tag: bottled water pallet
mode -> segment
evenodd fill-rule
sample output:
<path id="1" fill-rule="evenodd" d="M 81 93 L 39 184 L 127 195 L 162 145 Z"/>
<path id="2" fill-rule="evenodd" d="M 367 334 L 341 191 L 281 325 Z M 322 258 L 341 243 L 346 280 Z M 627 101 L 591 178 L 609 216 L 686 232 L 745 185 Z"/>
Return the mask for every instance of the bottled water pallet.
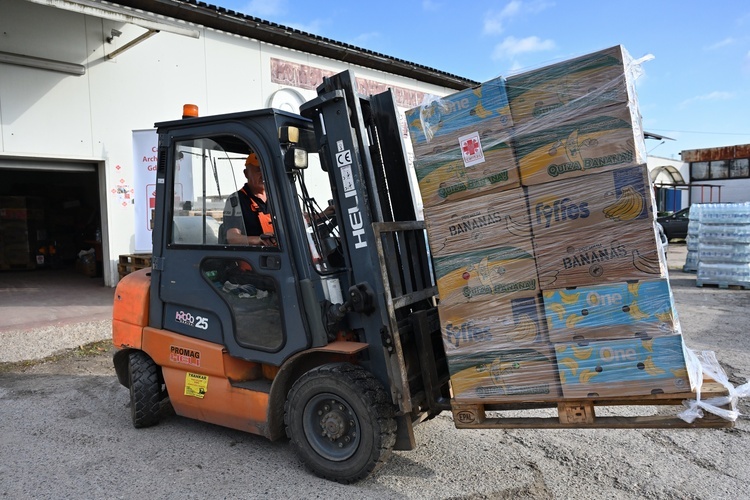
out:
<path id="1" fill-rule="evenodd" d="M 717 287 L 723 289 L 737 289 L 750 290 L 750 282 L 743 282 L 721 281 L 704 280 L 698 279 L 696 282 L 696 286 L 701 287 Z"/>

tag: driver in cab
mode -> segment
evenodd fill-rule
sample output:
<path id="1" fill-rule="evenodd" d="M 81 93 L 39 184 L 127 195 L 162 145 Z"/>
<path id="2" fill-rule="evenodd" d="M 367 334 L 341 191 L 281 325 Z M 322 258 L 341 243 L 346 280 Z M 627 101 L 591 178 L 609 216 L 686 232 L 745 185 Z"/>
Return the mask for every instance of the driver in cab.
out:
<path id="1" fill-rule="evenodd" d="M 223 222 L 225 226 L 227 243 L 235 245 L 276 246 L 271 214 L 267 202 L 265 187 L 258 157 L 255 153 L 250 153 L 245 162 L 244 174 L 247 180 L 243 187 L 228 198 L 224 209 Z"/>

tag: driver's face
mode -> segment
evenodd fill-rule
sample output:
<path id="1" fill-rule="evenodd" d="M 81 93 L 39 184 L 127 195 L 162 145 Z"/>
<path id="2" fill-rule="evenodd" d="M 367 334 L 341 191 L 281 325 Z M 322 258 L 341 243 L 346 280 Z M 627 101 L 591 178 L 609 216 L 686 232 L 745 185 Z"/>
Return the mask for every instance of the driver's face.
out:
<path id="1" fill-rule="evenodd" d="M 244 171 L 246 178 L 251 189 L 255 192 L 264 191 L 264 185 L 262 173 L 260 168 L 255 166 L 249 165 Z"/>

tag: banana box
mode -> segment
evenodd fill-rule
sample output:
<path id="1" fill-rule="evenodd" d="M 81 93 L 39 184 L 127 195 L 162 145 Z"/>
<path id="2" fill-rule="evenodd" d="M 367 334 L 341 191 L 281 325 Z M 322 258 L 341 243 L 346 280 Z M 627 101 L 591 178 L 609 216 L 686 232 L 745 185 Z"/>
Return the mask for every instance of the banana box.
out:
<path id="1" fill-rule="evenodd" d="M 606 106 L 617 103 L 635 102 L 637 98 L 635 90 L 632 58 L 622 46 L 618 45 L 607 49 L 550 65 L 507 78 L 506 87 L 514 125 L 519 129 L 546 128 L 555 123 L 569 118 L 573 113 L 579 114 L 588 109 Z"/>
<path id="2" fill-rule="evenodd" d="M 441 305 L 450 305 L 494 301 L 500 298 L 512 296 L 519 297 L 523 296 L 530 297 L 537 296 L 540 292 L 533 250 L 530 241 L 517 244 L 501 244 L 492 248 L 468 251 L 460 254 L 437 256 L 433 257 L 433 262 Z"/>
<path id="3" fill-rule="evenodd" d="M 569 398 L 614 397 L 680 393 L 690 392 L 697 383 L 691 379 L 687 364 L 690 358 L 687 352 L 681 334 L 647 339 L 612 340 L 582 343 L 555 344 L 556 358 L 563 396 Z"/>
<path id="4" fill-rule="evenodd" d="M 464 199 L 482 194 L 516 188 L 521 185 L 514 154 L 509 142 L 499 142 L 482 150 L 483 162 L 467 166 L 457 142 L 452 148 L 441 152 L 421 155 L 415 151 L 414 167 L 424 207 L 436 206 L 448 201 Z"/>
<path id="5" fill-rule="evenodd" d="M 501 242 L 531 249 L 531 227 L 529 221 L 526 196 L 521 187 L 504 192 L 488 194 L 424 209 L 425 221 L 432 254 L 437 257 L 497 246 Z"/>
<path id="6" fill-rule="evenodd" d="M 550 344 L 547 334 L 541 297 L 510 297 L 495 301 L 472 304 L 446 305 L 441 303 L 438 307 L 441 325 L 442 336 L 446 353 L 449 358 L 458 354 L 470 352 L 476 350 L 499 349 L 503 350 L 524 347 L 536 347 Z"/>
<path id="7" fill-rule="evenodd" d="M 490 350 L 449 358 L 448 362 L 453 398 L 456 402 L 475 403 L 538 402 L 559 400 L 562 396 L 554 352 L 552 346 L 540 346 L 536 348 L 524 348 L 504 350 Z"/>
<path id="8" fill-rule="evenodd" d="M 575 114 L 572 119 L 526 133 L 518 132 L 513 141 L 514 151 L 518 164 L 522 185 L 527 186 L 562 180 L 616 169 L 646 163 L 647 154 L 639 114 L 636 108 L 623 104 L 588 110 L 583 114 Z"/>
<path id="9" fill-rule="evenodd" d="M 422 156 L 418 152 L 418 146 L 426 143 L 434 145 L 449 144 L 451 149 L 457 146 L 459 137 L 478 130 L 484 130 L 484 135 L 503 136 L 509 135 L 505 132 L 513 126 L 504 79 L 499 77 L 482 84 L 441 98 L 437 98 L 405 112 L 410 135 L 417 156 Z"/>
<path id="10" fill-rule="evenodd" d="M 636 280 L 666 279 L 668 275 L 666 258 L 657 235 L 657 230 L 654 221 L 645 221 L 641 223 L 624 225 L 603 232 L 595 229 L 572 231 L 548 237 L 534 237 L 534 250 L 541 290 L 550 290 L 571 287 L 587 286 Z"/>
<path id="11" fill-rule="evenodd" d="M 642 281 L 625 282 L 568 289 L 547 290 L 543 292 L 543 302 L 549 338 L 553 342 L 565 342 L 606 339 L 644 338 L 680 334 L 681 330 L 672 292 L 667 279 Z"/>
<path id="12" fill-rule="evenodd" d="M 577 178 L 531 186 L 527 190 L 533 232 L 535 237 L 548 237 L 582 229 L 595 229 L 599 231 L 608 231 L 621 225 L 642 222 L 651 223 L 655 216 L 654 209 L 655 203 L 646 164 L 594 174 L 583 179 Z"/>

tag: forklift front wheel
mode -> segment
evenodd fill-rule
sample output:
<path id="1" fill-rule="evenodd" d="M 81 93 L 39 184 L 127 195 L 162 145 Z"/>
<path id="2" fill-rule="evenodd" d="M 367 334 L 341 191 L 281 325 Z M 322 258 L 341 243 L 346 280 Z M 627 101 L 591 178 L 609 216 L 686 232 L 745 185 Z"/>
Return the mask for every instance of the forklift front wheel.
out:
<path id="1" fill-rule="evenodd" d="M 374 376 L 361 367 L 346 363 L 336 363 L 321 366 L 307 372 L 292 386 L 285 407 L 285 418 L 286 432 L 297 452 L 308 468 L 321 477 L 346 484 L 363 479 L 386 463 L 391 453 L 396 438 L 396 422 L 394 418 L 394 409 L 389 395 Z"/>
<path id="2" fill-rule="evenodd" d="M 158 367 L 146 353 L 136 350 L 129 353 L 129 375 L 132 422 L 135 428 L 142 428 L 152 426 L 158 423 L 163 397 L 162 386 Z"/>

